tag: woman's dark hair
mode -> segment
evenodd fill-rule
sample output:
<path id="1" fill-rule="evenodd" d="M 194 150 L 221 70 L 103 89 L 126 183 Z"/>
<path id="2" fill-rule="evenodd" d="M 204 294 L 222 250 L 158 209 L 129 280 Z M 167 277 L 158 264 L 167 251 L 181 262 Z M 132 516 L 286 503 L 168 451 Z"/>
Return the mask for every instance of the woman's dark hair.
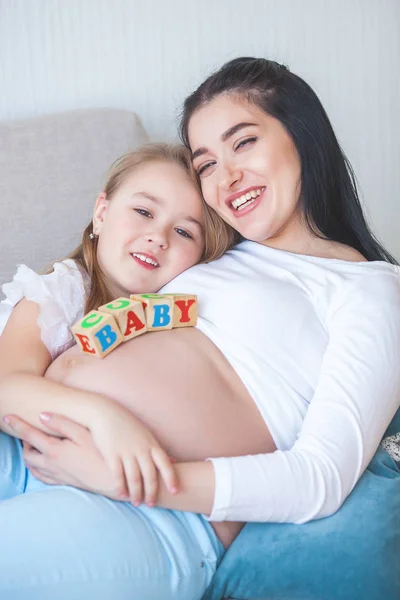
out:
<path id="1" fill-rule="evenodd" d="M 396 260 L 377 240 L 369 229 L 362 210 L 352 167 L 341 149 L 327 115 L 318 97 L 308 84 L 298 76 L 290 72 L 285 66 L 266 59 L 242 57 L 229 61 L 202 83 L 184 102 L 180 130 L 182 142 L 189 148 L 188 127 L 191 116 L 200 108 L 222 93 L 246 99 L 280 121 L 291 137 L 299 155 L 301 166 L 301 187 L 300 200 L 305 218 L 309 227 L 317 236 L 351 246 L 360 252 L 368 261 L 383 260 L 397 265 Z"/>

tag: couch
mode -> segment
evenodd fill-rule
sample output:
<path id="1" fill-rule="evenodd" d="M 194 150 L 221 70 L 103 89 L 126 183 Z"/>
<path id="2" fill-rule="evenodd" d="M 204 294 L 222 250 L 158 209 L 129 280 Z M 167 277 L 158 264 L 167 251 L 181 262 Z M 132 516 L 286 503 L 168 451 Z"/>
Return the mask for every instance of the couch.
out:
<path id="1" fill-rule="evenodd" d="M 108 168 L 117 157 L 132 148 L 148 141 L 148 136 L 136 114 L 126 110 L 95 109 L 75 111 L 17 121 L 0 123 L 0 286 L 11 279 L 18 263 L 27 263 L 32 269 L 39 269 L 59 258 L 63 257 L 79 244 L 83 229 L 90 220 L 94 201 Z"/>

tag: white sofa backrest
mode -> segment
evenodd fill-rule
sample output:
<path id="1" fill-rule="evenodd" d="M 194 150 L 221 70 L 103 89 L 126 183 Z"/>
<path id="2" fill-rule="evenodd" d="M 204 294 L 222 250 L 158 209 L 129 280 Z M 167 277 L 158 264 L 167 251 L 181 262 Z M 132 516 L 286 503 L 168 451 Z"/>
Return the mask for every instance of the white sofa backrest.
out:
<path id="1" fill-rule="evenodd" d="M 115 159 L 125 152 L 148 141 L 148 137 L 138 117 L 131 111 L 112 109 L 82 110 L 17 121 L 0 123 L 0 285 L 11 280 L 17 265 L 21 263 L 38 270 L 64 256 L 80 243 L 81 233 L 90 220 L 95 198 L 102 188 L 108 168 Z"/>

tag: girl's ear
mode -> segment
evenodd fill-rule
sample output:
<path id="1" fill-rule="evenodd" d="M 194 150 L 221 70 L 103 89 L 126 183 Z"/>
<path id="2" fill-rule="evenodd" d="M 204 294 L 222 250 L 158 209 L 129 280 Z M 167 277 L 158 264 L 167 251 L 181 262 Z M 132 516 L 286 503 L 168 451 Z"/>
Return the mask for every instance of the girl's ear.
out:
<path id="1" fill-rule="evenodd" d="M 97 198 L 95 204 L 93 215 L 93 233 L 98 236 L 101 230 L 104 220 L 105 215 L 108 207 L 109 202 L 105 193 L 103 191 Z"/>

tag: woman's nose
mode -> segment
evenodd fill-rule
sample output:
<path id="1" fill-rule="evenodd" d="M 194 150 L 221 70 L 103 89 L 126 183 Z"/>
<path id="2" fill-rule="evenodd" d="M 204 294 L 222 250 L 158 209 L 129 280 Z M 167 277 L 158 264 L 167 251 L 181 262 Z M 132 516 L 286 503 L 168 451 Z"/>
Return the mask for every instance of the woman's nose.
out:
<path id="1" fill-rule="evenodd" d="M 234 188 L 242 179 L 242 171 L 238 165 L 230 163 L 226 163 L 222 166 L 221 173 L 221 177 L 219 183 L 220 188 L 227 190 Z"/>

